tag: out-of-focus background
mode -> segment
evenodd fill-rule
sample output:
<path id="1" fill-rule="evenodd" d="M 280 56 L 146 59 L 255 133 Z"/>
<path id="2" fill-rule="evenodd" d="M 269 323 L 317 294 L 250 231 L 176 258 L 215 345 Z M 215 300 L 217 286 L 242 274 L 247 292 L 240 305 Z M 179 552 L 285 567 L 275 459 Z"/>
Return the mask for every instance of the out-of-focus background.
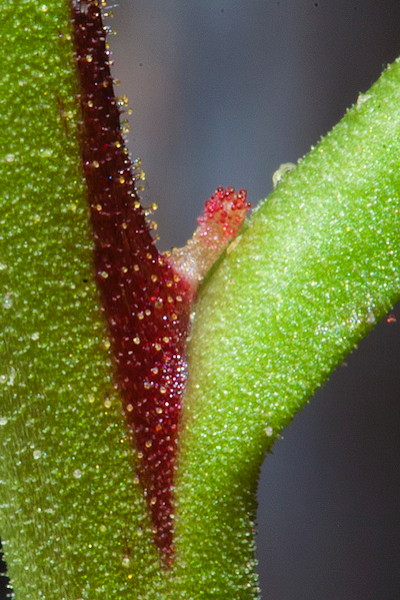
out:
<path id="1" fill-rule="evenodd" d="M 376 80 L 385 65 L 400 54 L 400 2 L 394 0 L 119 0 L 108 23 L 119 34 L 110 40 L 115 62 L 114 75 L 121 80 L 117 95 L 128 94 L 131 108 L 129 144 L 133 157 L 140 156 L 147 175 L 144 203 L 156 202 L 161 249 L 183 244 L 193 231 L 205 200 L 218 185 L 246 188 L 254 205 L 270 191 L 272 174 L 282 162 L 294 162 L 339 120 L 349 105 Z M 324 388 L 296 418 L 263 466 L 260 484 L 258 519 L 258 560 L 264 600 L 398 600 L 400 593 L 399 551 L 400 545 L 399 411 L 400 389 L 400 320 L 385 319 L 336 372 Z M 400 318 L 400 307 L 393 312 Z"/>

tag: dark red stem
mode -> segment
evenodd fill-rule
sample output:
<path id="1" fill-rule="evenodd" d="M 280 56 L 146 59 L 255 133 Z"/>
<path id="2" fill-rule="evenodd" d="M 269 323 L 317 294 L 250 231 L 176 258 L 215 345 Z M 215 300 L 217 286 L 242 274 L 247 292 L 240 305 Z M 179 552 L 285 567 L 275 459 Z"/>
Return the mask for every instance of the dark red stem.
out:
<path id="1" fill-rule="evenodd" d="M 189 322 L 189 289 L 187 283 L 176 274 L 166 258 L 156 250 L 136 189 L 135 173 L 126 149 L 120 126 L 120 109 L 114 93 L 99 3 L 94 0 L 72 0 L 72 19 L 75 36 L 76 58 L 80 83 L 80 101 L 83 118 L 81 141 L 82 157 L 88 192 L 94 236 L 96 276 L 110 333 L 115 361 L 116 377 L 121 393 L 125 415 L 139 458 L 139 476 L 155 528 L 155 542 L 160 550 L 163 564 L 170 565 L 173 557 L 173 496 L 172 491 L 179 419 L 187 372 L 185 356 L 185 344 Z"/>

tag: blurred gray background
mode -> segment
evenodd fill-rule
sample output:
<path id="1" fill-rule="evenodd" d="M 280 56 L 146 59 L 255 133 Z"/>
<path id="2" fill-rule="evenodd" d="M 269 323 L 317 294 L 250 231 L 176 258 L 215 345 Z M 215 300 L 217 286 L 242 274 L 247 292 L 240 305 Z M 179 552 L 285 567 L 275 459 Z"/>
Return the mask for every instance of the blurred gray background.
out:
<path id="1" fill-rule="evenodd" d="M 132 109 L 129 145 L 133 157 L 140 156 L 147 175 L 144 203 L 157 202 L 161 249 L 183 244 L 193 231 L 205 200 L 218 185 L 246 188 L 254 205 L 270 191 L 272 174 L 282 162 L 296 161 L 342 116 L 346 108 L 377 78 L 385 65 L 400 54 L 400 1 L 382 0 L 120 0 L 107 24 L 119 33 L 110 39 L 115 65 L 113 74 L 121 80 L 116 94 L 128 94 Z M 400 323 L 383 321 L 349 358 L 311 402 L 294 420 L 265 462 L 260 483 L 258 521 L 259 572 L 264 600 L 398 600 L 400 596 L 399 545 L 399 469 Z"/>
<path id="2" fill-rule="evenodd" d="M 147 176 L 144 203 L 156 202 L 161 249 L 183 244 L 192 232 L 205 201 L 217 185 L 245 187 L 254 205 L 271 190 L 271 175 L 281 162 L 295 161 L 338 121 L 347 107 L 377 78 L 386 64 L 400 54 L 400 1 L 301 0 L 120 0 L 108 24 L 119 33 L 111 39 L 115 74 L 121 81 L 116 94 L 128 94 L 132 110 L 129 144 L 133 156 L 141 156 Z M 399 542 L 400 479 L 399 474 L 400 324 L 383 322 L 346 362 L 295 420 L 264 464 L 260 485 L 258 520 L 258 559 L 264 600 L 396 600 L 400 599 Z"/>

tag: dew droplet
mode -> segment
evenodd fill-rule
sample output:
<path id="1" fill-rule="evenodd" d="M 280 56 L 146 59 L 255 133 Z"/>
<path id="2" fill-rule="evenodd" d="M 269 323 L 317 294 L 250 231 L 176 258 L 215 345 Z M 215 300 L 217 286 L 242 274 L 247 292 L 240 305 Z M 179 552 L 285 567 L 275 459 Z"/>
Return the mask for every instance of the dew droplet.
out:
<path id="1" fill-rule="evenodd" d="M 53 152 L 54 151 L 50 148 L 41 148 L 39 152 L 41 157 L 46 158 L 48 158 L 52 156 Z"/>
<path id="2" fill-rule="evenodd" d="M 130 565 L 130 558 L 128 556 L 124 556 L 122 559 L 122 566 L 125 567 L 129 567 Z"/>
<path id="3" fill-rule="evenodd" d="M 356 103 L 356 108 L 359 109 L 365 102 L 371 98 L 371 95 L 366 93 L 359 93 Z"/>
<path id="4" fill-rule="evenodd" d="M 276 188 L 279 183 L 283 180 L 287 173 L 288 173 L 294 169 L 296 165 L 294 163 L 288 162 L 280 165 L 278 169 L 273 173 L 272 179 L 273 187 Z"/>
<path id="5" fill-rule="evenodd" d="M 368 309 L 368 311 L 366 317 L 366 322 L 369 324 L 373 324 L 376 322 L 376 318 L 374 313 L 372 309 Z"/>
<path id="6" fill-rule="evenodd" d="M 11 293 L 8 293 L 4 296 L 3 301 L 3 306 L 5 309 L 9 309 L 12 307 L 13 303 L 13 298 Z"/>

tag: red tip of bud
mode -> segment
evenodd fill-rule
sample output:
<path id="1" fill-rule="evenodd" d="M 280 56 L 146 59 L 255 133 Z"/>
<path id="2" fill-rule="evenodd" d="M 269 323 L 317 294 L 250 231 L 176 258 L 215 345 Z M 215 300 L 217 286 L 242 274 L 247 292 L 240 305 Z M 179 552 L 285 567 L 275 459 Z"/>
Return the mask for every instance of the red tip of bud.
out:
<path id="1" fill-rule="evenodd" d="M 199 285 L 207 273 L 231 241 L 237 236 L 250 207 L 247 201 L 247 193 L 244 189 L 237 192 L 232 187 L 224 188 L 220 186 L 205 204 L 204 213 L 198 219 L 198 227 L 184 248 L 176 249 L 171 254 L 170 261 L 176 271 L 186 280 L 190 287 L 192 299 L 195 295 Z"/>
<path id="2" fill-rule="evenodd" d="M 246 190 L 240 190 L 237 192 L 231 187 L 225 188 L 219 187 L 206 203 L 204 213 L 198 218 L 199 228 L 196 234 L 201 236 L 203 245 L 222 251 L 225 247 L 227 243 L 237 235 L 247 213 L 251 205 L 247 201 L 247 194 Z"/>

